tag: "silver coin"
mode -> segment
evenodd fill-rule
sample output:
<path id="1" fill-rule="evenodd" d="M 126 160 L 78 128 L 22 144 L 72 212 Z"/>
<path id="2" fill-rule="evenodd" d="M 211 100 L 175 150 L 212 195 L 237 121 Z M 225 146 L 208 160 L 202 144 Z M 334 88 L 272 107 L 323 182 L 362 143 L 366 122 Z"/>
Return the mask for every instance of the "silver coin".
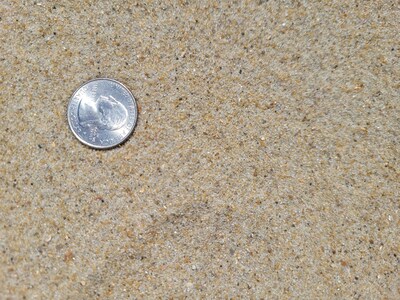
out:
<path id="1" fill-rule="evenodd" d="M 97 149 L 105 149 L 114 147 L 125 141 L 133 131 L 137 121 L 138 114 L 136 101 L 132 94 L 124 85 L 117 81 L 105 78 L 90 80 L 81 86 L 75 91 L 70 100 L 67 113 L 69 125 L 72 131 L 78 140 L 84 144 Z"/>

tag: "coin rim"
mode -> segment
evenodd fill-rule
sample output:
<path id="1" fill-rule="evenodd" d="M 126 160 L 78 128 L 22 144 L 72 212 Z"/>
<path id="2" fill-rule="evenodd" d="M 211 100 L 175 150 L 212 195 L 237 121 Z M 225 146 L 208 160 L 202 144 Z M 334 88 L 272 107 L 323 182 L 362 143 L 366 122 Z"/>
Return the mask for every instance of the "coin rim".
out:
<path id="1" fill-rule="evenodd" d="M 97 149 L 101 149 L 101 150 L 113 148 L 118 146 L 125 142 L 130 137 L 134 130 L 137 124 L 138 117 L 138 113 L 137 102 L 134 96 L 127 86 L 120 82 L 114 79 L 103 77 L 105 78 L 96 78 L 85 82 L 78 87 L 74 92 L 70 98 L 67 108 L 67 116 L 68 122 L 70 129 L 76 138 L 83 144 L 92 148 Z M 134 103 L 135 117 L 134 123 L 132 127 L 125 137 L 120 141 L 111 145 L 104 146 L 94 145 L 86 141 L 79 136 L 75 131 L 71 123 L 70 117 L 69 113 L 71 104 L 75 96 L 80 89 L 91 82 L 100 80 L 111 81 L 120 85 L 127 90 L 127 91 L 132 98 Z"/>

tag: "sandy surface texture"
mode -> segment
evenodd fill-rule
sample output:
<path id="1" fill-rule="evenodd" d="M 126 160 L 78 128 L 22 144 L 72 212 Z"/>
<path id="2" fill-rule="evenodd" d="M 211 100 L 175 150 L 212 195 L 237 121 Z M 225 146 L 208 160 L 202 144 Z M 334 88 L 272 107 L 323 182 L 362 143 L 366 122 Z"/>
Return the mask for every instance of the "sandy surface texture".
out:
<path id="1" fill-rule="evenodd" d="M 144 298 L 363 299 L 400 299 L 400 29 L 400 3 L 395 0 L 356 1 L 134 1 L 43 1 L 1 0 L 0 10 L 0 299 L 140 299 Z M 138 100 L 139 120 L 133 136 L 122 146 L 108 151 L 93 150 L 81 144 L 69 130 L 66 113 L 69 97 L 83 82 L 97 77 L 115 78 L 128 86 Z"/>

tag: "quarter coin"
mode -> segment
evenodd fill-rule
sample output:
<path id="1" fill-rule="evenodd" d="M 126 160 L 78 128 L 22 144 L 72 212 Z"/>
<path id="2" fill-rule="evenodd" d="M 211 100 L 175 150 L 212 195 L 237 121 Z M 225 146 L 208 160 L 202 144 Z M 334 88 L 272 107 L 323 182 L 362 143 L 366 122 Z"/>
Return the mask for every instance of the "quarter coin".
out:
<path id="1" fill-rule="evenodd" d="M 115 80 L 104 78 L 100 78 L 86 82 L 75 91 L 70 100 L 67 114 L 69 125 L 73 133 L 79 141 L 88 146 L 98 149 L 106 149 L 114 147 L 125 141 L 133 131 L 137 121 L 138 116 L 137 105 L 134 97 L 130 91 L 121 83 Z"/>

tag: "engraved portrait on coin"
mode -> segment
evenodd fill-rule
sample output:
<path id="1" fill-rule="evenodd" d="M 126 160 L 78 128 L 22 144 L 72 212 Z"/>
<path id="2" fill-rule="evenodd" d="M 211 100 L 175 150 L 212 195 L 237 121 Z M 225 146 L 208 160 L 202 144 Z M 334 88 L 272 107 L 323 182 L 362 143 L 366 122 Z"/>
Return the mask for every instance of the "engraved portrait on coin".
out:
<path id="1" fill-rule="evenodd" d="M 111 148 L 125 141 L 133 130 L 137 120 L 137 106 L 134 97 L 126 87 L 117 81 L 109 79 L 96 79 L 86 83 L 76 90 L 70 101 L 68 108 L 68 119 L 70 127 L 77 138 L 83 143 L 94 148 L 101 149 Z"/>
<path id="2" fill-rule="evenodd" d="M 104 96 L 100 95 L 96 100 L 89 99 L 85 101 L 83 99 L 79 105 L 78 112 L 79 124 L 83 127 L 92 127 L 96 128 L 100 130 L 116 130 L 122 127 L 126 122 L 128 116 L 128 112 L 126 108 L 112 96 Z"/>

